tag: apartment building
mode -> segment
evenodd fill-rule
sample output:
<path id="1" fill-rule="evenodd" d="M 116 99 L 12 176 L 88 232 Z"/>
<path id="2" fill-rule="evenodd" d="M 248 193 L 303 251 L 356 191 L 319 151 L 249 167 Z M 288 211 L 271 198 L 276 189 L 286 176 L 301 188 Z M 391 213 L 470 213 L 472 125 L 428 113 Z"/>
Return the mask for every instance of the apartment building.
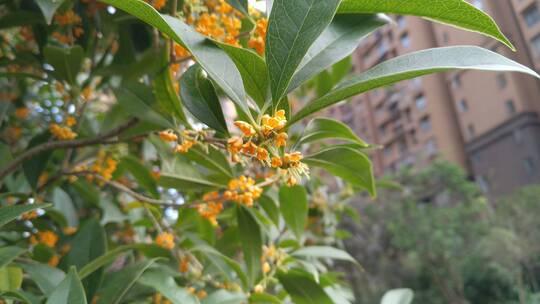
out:
<path id="1" fill-rule="evenodd" d="M 347 123 L 370 142 L 381 144 L 385 147 L 373 155 L 376 174 L 380 176 L 408 165 L 424 166 L 438 156 L 462 166 L 476 179 L 485 192 L 494 196 L 504 195 L 518 187 L 540 181 L 540 82 L 528 76 L 515 73 L 461 71 L 451 73 L 432 75 L 376 90 L 358 97 L 351 102 L 330 110 L 332 115 Z M 514 43 L 519 51 L 513 52 L 494 40 L 475 33 L 467 32 L 413 17 L 397 16 L 395 25 L 385 27 L 364 41 L 355 54 L 355 68 L 357 72 L 364 71 L 387 59 L 426 48 L 465 44 L 478 45 L 497 52 L 540 71 L 540 0 L 473 0 L 472 4 L 484 10 L 494 17 L 505 33 Z"/>

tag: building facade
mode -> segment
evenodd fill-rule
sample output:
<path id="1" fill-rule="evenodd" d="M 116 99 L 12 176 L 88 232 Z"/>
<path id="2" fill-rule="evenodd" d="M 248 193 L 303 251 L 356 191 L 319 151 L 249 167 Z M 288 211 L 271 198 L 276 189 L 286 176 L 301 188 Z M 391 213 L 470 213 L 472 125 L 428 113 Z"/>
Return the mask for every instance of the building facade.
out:
<path id="1" fill-rule="evenodd" d="M 386 87 L 359 96 L 351 102 L 332 109 L 330 114 L 347 123 L 370 142 L 380 144 L 385 147 L 373 154 L 376 175 L 381 175 L 409 165 L 423 166 L 438 156 L 463 166 L 488 194 L 495 196 L 504 195 L 518 187 L 540 181 L 540 82 L 532 77 L 515 73 L 505 73 L 470 71 L 459 71 L 450 73 L 431 75 Z M 382 28 L 363 42 L 354 55 L 356 73 L 364 71 L 387 59 L 422 49 L 454 45 L 478 45 L 504 55 L 530 67 L 540 70 L 540 0 L 475 0 L 471 3 L 492 15 L 519 51 L 514 52 L 491 38 L 412 17 L 396 16 L 396 24 Z"/>

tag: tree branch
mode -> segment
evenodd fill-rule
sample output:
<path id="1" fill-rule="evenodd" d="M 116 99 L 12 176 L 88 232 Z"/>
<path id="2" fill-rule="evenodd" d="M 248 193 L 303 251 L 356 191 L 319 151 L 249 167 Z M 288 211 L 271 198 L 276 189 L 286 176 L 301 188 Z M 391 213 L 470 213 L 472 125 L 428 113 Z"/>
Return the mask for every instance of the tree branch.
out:
<path id="1" fill-rule="evenodd" d="M 100 144 L 108 144 L 107 140 L 119 135 L 126 130 L 136 125 L 140 121 L 136 118 L 133 118 L 126 123 L 110 131 L 97 136 L 93 138 L 64 141 L 51 141 L 31 148 L 20 155 L 12 161 L 4 168 L 0 172 L 0 181 L 15 170 L 25 161 L 43 152 L 51 150 L 62 149 L 77 148 Z"/>

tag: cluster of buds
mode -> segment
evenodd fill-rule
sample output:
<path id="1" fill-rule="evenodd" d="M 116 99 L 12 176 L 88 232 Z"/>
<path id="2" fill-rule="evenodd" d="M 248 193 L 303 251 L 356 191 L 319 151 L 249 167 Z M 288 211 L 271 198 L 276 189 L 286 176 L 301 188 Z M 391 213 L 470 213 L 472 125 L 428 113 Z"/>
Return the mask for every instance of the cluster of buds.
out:
<path id="1" fill-rule="evenodd" d="M 169 300 L 163 297 L 164 296 L 160 293 L 155 293 L 152 298 L 152 303 L 155 304 L 171 304 L 173 303 Z"/>
<path id="2" fill-rule="evenodd" d="M 265 50 L 265 43 L 267 31 L 268 24 L 268 20 L 266 18 L 262 18 L 257 21 L 255 31 L 255 35 L 249 40 L 248 45 L 251 48 L 255 49 L 258 54 L 262 56 L 264 54 Z"/>
<path id="3" fill-rule="evenodd" d="M 217 226 L 218 224 L 217 220 L 217 216 L 222 212 L 223 208 L 223 204 L 220 200 L 221 198 L 217 192 L 214 192 L 207 194 L 203 197 L 203 201 L 205 201 L 205 203 L 197 205 L 197 211 L 201 216 L 209 221 L 212 225 Z"/>
<path id="4" fill-rule="evenodd" d="M 40 244 L 42 244 L 46 246 L 51 248 L 55 247 L 57 243 L 59 238 L 58 237 L 53 231 L 48 230 L 46 231 L 40 231 L 38 232 L 34 235 L 30 236 L 29 242 L 33 245 Z"/>
<path id="5" fill-rule="evenodd" d="M 272 268 L 276 268 L 280 266 L 284 261 L 286 257 L 286 253 L 281 249 L 276 248 L 274 245 L 266 246 L 266 244 L 263 248 L 263 253 L 261 257 L 261 267 L 262 271 L 265 276 L 269 274 L 272 270 Z M 265 291 L 266 280 L 264 280 L 253 288 L 255 293 L 261 293 Z"/>
<path id="6" fill-rule="evenodd" d="M 68 126 L 61 126 L 55 123 L 51 123 L 49 127 L 49 130 L 54 137 L 60 140 L 71 140 L 77 137 L 77 133 L 71 130 L 72 129 Z"/>
<path id="7" fill-rule="evenodd" d="M 263 192 L 263 189 L 255 184 L 255 182 L 251 177 L 241 176 L 237 179 L 233 179 L 229 181 L 228 186 L 228 190 L 223 193 L 223 198 L 228 201 L 233 201 L 242 204 L 246 205 L 248 207 L 252 207 L 255 199 L 259 199 Z"/>
<path id="8" fill-rule="evenodd" d="M 175 244 L 174 241 L 174 235 L 170 233 L 166 232 L 162 232 L 164 233 L 160 233 L 156 238 L 155 241 L 157 245 L 169 250 L 173 249 Z"/>
<path id="9" fill-rule="evenodd" d="M 281 153 L 279 148 L 286 146 L 288 137 L 286 133 L 282 131 L 285 127 L 287 123 L 284 110 L 278 110 L 273 117 L 266 114 L 262 116 L 260 125 L 253 125 L 243 121 L 236 121 L 235 125 L 242 133 L 243 137 L 233 137 L 229 139 L 227 147 L 233 162 L 241 162 L 240 154 L 249 157 L 259 159 L 265 166 L 279 169 L 280 174 L 289 186 L 295 185 L 300 180 L 302 176 L 309 174 L 309 168 L 301 162 L 303 156 L 301 152 Z"/>
<path id="10" fill-rule="evenodd" d="M 174 152 L 184 154 L 189 152 L 189 150 L 201 140 L 205 138 L 206 134 L 204 131 L 199 131 L 201 132 L 186 130 L 182 131 L 180 136 L 172 130 L 167 130 L 159 132 L 159 136 L 162 140 L 170 143 L 174 143 Z"/>
<path id="11" fill-rule="evenodd" d="M 207 292 L 205 290 L 201 289 L 198 291 L 193 287 L 189 287 L 188 289 L 187 287 L 187 291 L 198 298 L 200 300 L 205 299 L 207 296 Z"/>
<path id="12" fill-rule="evenodd" d="M 63 34 L 59 32 L 53 32 L 52 37 L 59 41 L 60 43 L 67 44 L 71 44 L 74 42 L 74 38 L 79 38 L 84 34 L 84 30 L 80 25 L 82 24 L 82 20 L 80 16 L 76 14 L 73 10 L 69 10 L 63 13 L 59 13 L 55 15 L 54 19 L 58 25 L 67 27 L 68 34 Z"/>

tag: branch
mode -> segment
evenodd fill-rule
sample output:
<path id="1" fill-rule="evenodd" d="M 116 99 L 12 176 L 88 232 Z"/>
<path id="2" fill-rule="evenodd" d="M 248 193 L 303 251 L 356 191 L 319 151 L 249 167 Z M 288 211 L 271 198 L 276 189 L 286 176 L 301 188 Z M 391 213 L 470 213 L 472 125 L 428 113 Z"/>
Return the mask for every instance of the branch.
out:
<path id="1" fill-rule="evenodd" d="M 23 153 L 8 164 L 5 168 L 0 171 L 0 181 L 15 170 L 25 161 L 37 155 L 46 151 L 58 149 L 62 149 L 77 148 L 99 144 L 108 144 L 107 140 L 120 134 L 126 130 L 136 125 L 140 121 L 136 118 L 133 118 L 126 123 L 110 131 L 92 138 L 66 141 L 52 141 L 34 147 Z"/>

